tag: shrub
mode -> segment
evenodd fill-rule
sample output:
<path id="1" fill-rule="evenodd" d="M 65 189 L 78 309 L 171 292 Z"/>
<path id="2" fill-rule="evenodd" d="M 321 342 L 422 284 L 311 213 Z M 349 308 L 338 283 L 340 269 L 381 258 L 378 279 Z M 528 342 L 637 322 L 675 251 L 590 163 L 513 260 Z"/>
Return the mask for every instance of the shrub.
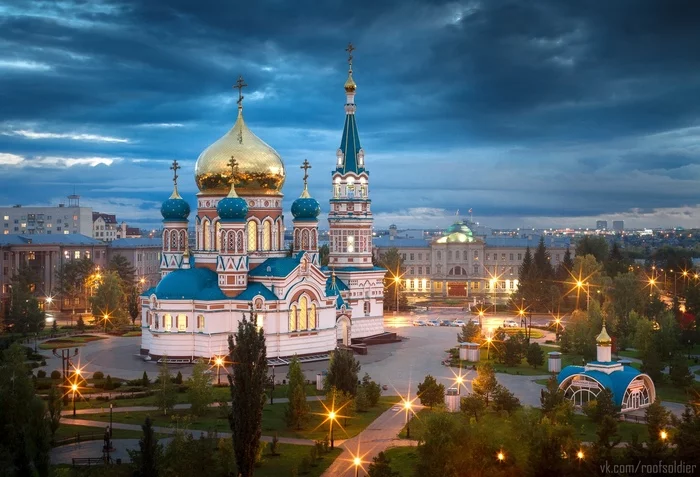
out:
<path id="1" fill-rule="evenodd" d="M 180 371 L 178 371 L 178 372 L 175 379 L 175 384 L 181 385 L 183 383 L 183 379 L 182 375 Z"/>
<path id="2" fill-rule="evenodd" d="M 82 316 L 79 316 L 77 320 L 76 328 L 81 331 L 83 331 L 85 328 L 85 324 L 83 319 Z"/>
<path id="3" fill-rule="evenodd" d="M 46 372 L 45 370 L 38 370 L 37 373 L 37 378 L 46 378 L 47 373 Z"/>
<path id="4" fill-rule="evenodd" d="M 50 375 L 50 376 L 52 380 L 56 380 L 61 379 L 62 374 L 61 373 L 61 372 L 57 370 L 53 370 Z"/>
<path id="5" fill-rule="evenodd" d="M 309 454 L 309 458 L 313 467 L 318 466 L 317 461 L 319 457 L 318 452 L 316 446 L 312 446 L 310 449 Z"/>
<path id="6" fill-rule="evenodd" d="M 302 457 L 302 458 L 299 465 L 299 473 L 302 474 L 307 474 L 310 472 L 310 468 L 311 464 L 309 456 L 306 455 Z"/>
<path id="7" fill-rule="evenodd" d="M 275 456 L 279 455 L 278 451 L 279 445 L 279 440 L 277 435 L 276 431 L 272 438 L 270 445 L 270 454 L 274 456 Z"/>
<path id="8" fill-rule="evenodd" d="M 101 380 L 104 379 L 104 375 L 103 372 L 99 371 L 97 371 L 93 373 L 93 379 L 97 380 Z"/>
<path id="9" fill-rule="evenodd" d="M 112 380 L 111 375 L 107 375 L 106 379 L 104 383 L 104 389 L 107 390 L 111 390 L 115 389 L 114 383 Z"/>

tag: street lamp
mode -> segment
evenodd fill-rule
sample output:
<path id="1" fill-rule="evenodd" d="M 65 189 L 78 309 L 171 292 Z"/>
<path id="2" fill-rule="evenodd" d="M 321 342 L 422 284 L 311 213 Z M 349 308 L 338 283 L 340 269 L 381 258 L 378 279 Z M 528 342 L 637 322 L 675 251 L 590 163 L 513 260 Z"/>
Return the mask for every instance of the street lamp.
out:
<path id="1" fill-rule="evenodd" d="M 328 414 L 329 426 L 331 449 L 334 449 L 334 443 L 333 426 L 333 422 L 336 418 L 336 412 L 331 410 Z"/>
<path id="2" fill-rule="evenodd" d="M 493 339 L 490 335 L 486 338 L 487 346 L 487 362 L 489 359 L 489 355 L 491 343 L 492 343 Z"/>
<path id="3" fill-rule="evenodd" d="M 218 356 L 215 359 L 215 364 L 217 367 L 217 385 L 221 385 L 220 376 L 220 372 L 221 368 L 224 364 L 224 361 L 222 357 Z"/>
<path id="4" fill-rule="evenodd" d="M 412 406 L 412 402 L 408 400 L 404 400 L 404 407 L 406 414 L 407 439 L 410 439 L 410 421 L 409 412 L 411 412 Z"/>
<path id="5" fill-rule="evenodd" d="M 76 402 L 75 404 L 76 393 L 78 390 L 78 385 L 74 383 L 71 386 L 72 393 L 73 409 L 73 416 L 75 419 L 76 415 Z"/>
<path id="6" fill-rule="evenodd" d="M 505 455 L 503 451 L 499 451 L 497 454 L 497 458 L 500 464 L 501 463 L 505 460 Z"/>
<path id="7" fill-rule="evenodd" d="M 353 462 L 354 467 L 355 465 L 355 477 L 358 477 L 359 473 L 359 469 L 361 465 L 362 461 L 360 457 L 354 457 Z"/>
<path id="8" fill-rule="evenodd" d="M 576 285 L 579 289 L 582 289 L 585 284 L 586 288 L 586 308 L 587 312 L 589 310 L 590 302 L 590 283 L 588 282 L 584 282 L 580 280 L 577 280 Z"/>
<path id="9" fill-rule="evenodd" d="M 484 312 L 483 310 L 479 310 L 478 314 L 479 318 L 479 323 L 480 329 L 483 326 L 482 321 L 482 320 L 484 316 Z"/>
<path id="10" fill-rule="evenodd" d="M 113 403 L 110 403 L 110 417 L 109 434 L 110 438 L 112 437 L 113 425 L 113 414 L 112 416 L 113 410 Z"/>
<path id="11" fill-rule="evenodd" d="M 494 314 L 498 313 L 497 312 L 496 295 L 495 287 L 497 283 L 496 279 L 493 278 L 489 281 L 492 292 L 492 297 L 494 308 Z"/>
<path id="12" fill-rule="evenodd" d="M 660 437 L 662 441 L 665 441 L 667 439 L 668 435 L 666 431 L 665 430 L 661 430 L 663 431 L 660 431 Z"/>
<path id="13" fill-rule="evenodd" d="M 394 278 L 395 284 L 396 304 L 396 313 L 398 313 L 399 309 L 399 303 L 400 283 L 400 276 L 396 275 Z"/>
<path id="14" fill-rule="evenodd" d="M 459 396 L 461 393 L 461 389 L 463 382 L 464 381 L 462 376 L 460 375 L 458 375 L 455 380 L 457 385 L 458 393 Z"/>
<path id="15" fill-rule="evenodd" d="M 273 364 L 272 369 L 271 389 L 270 396 L 270 405 L 274 404 L 273 398 L 274 400 L 275 381 L 275 367 Z"/>
<path id="16" fill-rule="evenodd" d="M 107 322 L 109 319 L 109 315 L 108 313 L 104 313 L 103 317 L 104 325 L 104 331 L 106 334 L 106 328 Z"/>

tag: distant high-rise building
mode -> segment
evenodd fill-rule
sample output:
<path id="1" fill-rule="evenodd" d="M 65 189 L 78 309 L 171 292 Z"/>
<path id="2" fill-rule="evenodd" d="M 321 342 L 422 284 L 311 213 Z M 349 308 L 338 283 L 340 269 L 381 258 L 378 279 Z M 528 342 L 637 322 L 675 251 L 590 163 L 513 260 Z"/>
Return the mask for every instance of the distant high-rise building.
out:
<path id="1" fill-rule="evenodd" d="M 613 221 L 612 224 L 613 231 L 618 232 L 622 232 L 624 229 L 624 221 L 620 220 L 618 221 Z"/>
<path id="2" fill-rule="evenodd" d="M 37 207 L 17 205 L 10 207 L 0 207 L 0 226 L 4 235 L 13 234 L 42 235 L 71 234 L 80 234 L 92 237 L 92 209 L 88 207 L 80 207 L 79 202 L 79 197 L 71 194 L 68 198 L 68 204 L 61 203 L 57 206 L 41 206 Z"/>
<path id="3" fill-rule="evenodd" d="M 607 230 L 607 221 L 605 220 L 598 220 L 596 223 L 596 230 Z"/>

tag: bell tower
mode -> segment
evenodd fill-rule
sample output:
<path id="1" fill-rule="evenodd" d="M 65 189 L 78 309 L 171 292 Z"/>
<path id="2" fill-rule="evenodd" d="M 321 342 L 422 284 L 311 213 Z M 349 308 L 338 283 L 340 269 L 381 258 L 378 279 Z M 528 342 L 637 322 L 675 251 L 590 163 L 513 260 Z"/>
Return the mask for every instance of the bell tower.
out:
<path id="1" fill-rule="evenodd" d="M 178 176 L 177 171 L 181 168 L 175 159 L 170 168 L 173 172 L 173 178 L 174 188 L 170 198 L 163 202 L 161 209 L 164 228 L 162 238 L 161 273 L 162 277 L 172 271 L 183 268 L 184 258 L 188 249 L 188 218 L 190 211 L 190 205 L 178 194 L 177 182 Z"/>
<path id="2" fill-rule="evenodd" d="M 303 182 L 304 180 L 304 187 L 301 196 L 293 202 L 291 209 L 293 217 L 293 252 L 306 251 L 314 264 L 319 267 L 318 234 L 318 216 L 320 213 L 320 206 L 316 199 L 312 198 L 308 191 L 308 170 L 312 167 L 306 158 L 301 167 L 304 171 Z"/>

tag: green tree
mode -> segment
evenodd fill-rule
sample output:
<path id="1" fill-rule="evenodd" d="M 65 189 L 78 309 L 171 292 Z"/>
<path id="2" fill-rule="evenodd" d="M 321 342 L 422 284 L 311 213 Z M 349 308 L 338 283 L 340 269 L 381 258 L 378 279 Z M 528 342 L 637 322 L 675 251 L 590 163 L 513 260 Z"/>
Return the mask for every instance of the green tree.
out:
<path id="1" fill-rule="evenodd" d="M 333 386 L 341 392 L 346 392 L 353 396 L 357 393 L 358 374 L 361 368 L 360 364 L 354 357 L 351 351 L 338 349 L 331 352 L 328 373 L 324 381 L 324 389 L 328 392 Z"/>
<path id="2" fill-rule="evenodd" d="M 527 304 L 536 310 L 547 310 L 551 295 L 550 288 L 554 273 L 551 263 L 551 257 L 545 245 L 544 236 L 540 236 L 540 240 L 533 256 L 533 272 L 535 280 L 533 284 L 534 290 L 534 300 Z"/>
<path id="3" fill-rule="evenodd" d="M 244 317 L 239 323 L 235 338 L 229 335 L 229 347 L 232 365 L 232 373 L 229 377 L 230 388 L 232 400 L 232 411 L 229 415 L 229 422 L 232 433 L 233 444 L 238 470 L 242 477 L 252 477 L 260 442 L 261 432 L 262 413 L 264 405 L 264 394 L 268 370 L 266 354 L 265 333 L 263 328 L 257 329 L 252 312 L 249 320 Z"/>
<path id="4" fill-rule="evenodd" d="M 82 259 L 70 260 L 65 262 L 57 269 L 56 276 L 58 284 L 56 291 L 62 299 L 69 299 L 71 306 L 73 315 L 75 315 L 75 306 L 77 299 L 85 294 L 87 279 L 94 272 L 95 265 L 90 258 L 82 258 Z"/>
<path id="5" fill-rule="evenodd" d="M 661 383 L 663 379 L 662 369 L 663 371 L 663 364 L 656 348 L 656 346 L 651 346 L 643 357 L 641 371 L 645 373 L 656 383 Z"/>
<path id="6" fill-rule="evenodd" d="M 16 274 L 12 277 L 10 306 L 7 315 L 6 324 L 13 332 L 24 333 L 36 333 L 42 330 L 45 325 L 45 314 L 40 308 L 38 300 L 34 294 L 39 279 L 35 272 L 29 267 L 21 264 Z"/>
<path id="7" fill-rule="evenodd" d="M 612 391 L 605 387 L 598 395 L 596 400 L 591 403 L 595 403 L 591 406 L 590 406 L 588 414 L 592 421 L 600 425 L 603 421 L 605 417 L 610 417 L 618 421 L 620 414 L 620 407 L 615 405 Z"/>
<path id="8" fill-rule="evenodd" d="M 397 277 L 401 277 L 405 272 L 401 255 L 397 247 L 391 247 L 379 257 L 379 265 L 387 270 L 384 279 L 384 309 L 396 311 L 396 293 L 399 292 L 399 309 L 404 309 L 407 305 L 407 299 L 401 288 L 400 280 L 396 280 Z"/>
<path id="9" fill-rule="evenodd" d="M 135 324 L 136 319 L 140 316 L 141 310 L 140 294 L 135 286 L 131 286 L 129 291 L 127 295 L 127 311 L 132 322 L 132 325 L 136 325 Z"/>
<path id="10" fill-rule="evenodd" d="M 457 339 L 458 343 L 476 343 L 480 338 L 481 334 L 481 330 L 478 325 L 470 321 L 461 327 L 461 332 L 457 334 Z"/>
<path id="11" fill-rule="evenodd" d="M 208 366 L 203 360 L 199 359 L 195 364 L 192 371 L 192 375 L 188 381 L 188 399 L 191 404 L 191 411 L 193 415 L 198 416 L 202 415 L 207 410 L 209 405 L 213 402 L 214 397 L 213 392 L 213 388 L 210 376 L 207 374 Z"/>
<path id="12" fill-rule="evenodd" d="M 354 401 L 354 407 L 357 412 L 367 412 L 370 406 L 370 403 L 368 395 L 368 391 L 366 387 L 360 386 L 357 391 Z"/>
<path id="13" fill-rule="evenodd" d="M 520 400 L 514 396 L 515 395 L 505 387 L 499 384 L 496 388 L 493 394 L 493 406 L 495 411 L 504 411 L 511 413 L 520 407 Z"/>
<path id="14" fill-rule="evenodd" d="M 126 301 L 122 283 L 117 273 L 112 271 L 103 274 L 102 281 L 97 289 L 95 294 L 91 299 L 92 313 L 98 323 L 102 324 L 105 329 L 126 324 L 128 321 L 125 305 Z"/>
<path id="15" fill-rule="evenodd" d="M 25 363 L 26 354 L 23 348 L 15 343 L 3 352 L 0 364 L 0 427 L 0 467 L 2 475 L 19 477 L 35 475 L 46 476 L 49 472 L 50 430 L 50 418 L 46 405 L 35 393 L 31 375 Z"/>
<path id="16" fill-rule="evenodd" d="M 639 352 L 642 357 L 646 356 L 650 348 L 654 346 L 653 342 L 654 338 L 653 322 L 645 317 L 639 316 L 632 312 L 630 321 L 634 323 L 634 330 L 632 343 Z"/>
<path id="17" fill-rule="evenodd" d="M 592 446 L 594 462 L 598 465 L 603 465 L 607 462 L 611 462 L 613 457 L 613 449 L 620 443 L 621 439 L 618 433 L 618 425 L 617 420 L 609 415 L 605 415 L 601 422 L 597 427 L 597 439 Z"/>
<path id="18" fill-rule="evenodd" d="M 142 386 L 148 388 L 150 385 L 150 381 L 146 372 L 145 370 L 142 376 Z"/>
<path id="19" fill-rule="evenodd" d="M 477 364 L 477 376 L 473 379 L 472 384 L 473 392 L 477 395 L 484 399 L 485 403 L 488 407 L 489 399 L 496 390 L 498 383 L 495 376 L 495 372 L 492 364 L 487 362 Z"/>
<path id="20" fill-rule="evenodd" d="M 586 235 L 579 239 L 576 244 L 575 253 L 576 257 L 582 257 L 588 255 L 594 256 L 596 261 L 603 264 L 607 259 L 609 255 L 609 246 L 604 236 L 596 236 Z"/>
<path id="21" fill-rule="evenodd" d="M 51 440 L 53 441 L 60 424 L 62 405 L 62 395 L 58 388 L 54 385 L 52 385 L 49 391 L 47 399 L 47 407 L 49 415 L 49 423 L 51 435 Z"/>
<path id="22" fill-rule="evenodd" d="M 667 430 L 670 423 L 670 413 L 662 406 L 660 399 L 657 398 L 645 411 L 645 415 L 649 437 L 649 442 L 653 443 L 665 440 L 661 438 L 661 431 Z"/>
<path id="23" fill-rule="evenodd" d="M 288 383 L 288 402 L 285 413 L 287 424 L 290 428 L 301 429 L 308 419 L 310 410 L 309 405 L 306 399 L 306 394 L 304 384 L 304 376 L 302 371 L 300 362 L 295 355 L 290 362 L 287 375 Z"/>
<path id="24" fill-rule="evenodd" d="M 618 275 L 626 272 L 628 268 L 628 265 L 625 260 L 617 241 L 614 241 L 609 254 L 606 261 L 605 266 L 605 270 L 607 275 L 614 278 Z"/>
<path id="25" fill-rule="evenodd" d="M 162 445 L 158 443 L 152 424 L 150 417 L 147 417 L 142 427 L 143 434 L 139 442 L 139 450 L 128 450 L 129 455 L 136 470 L 134 475 L 138 477 L 158 477 L 160 465 L 163 458 L 163 452 Z"/>
<path id="26" fill-rule="evenodd" d="M 392 470 L 391 465 L 390 466 L 391 461 L 383 452 L 379 452 L 379 454 L 374 457 L 368 468 L 368 477 L 400 477 L 398 472 Z"/>
<path id="27" fill-rule="evenodd" d="M 454 456 L 458 450 L 458 444 L 462 442 L 463 428 L 460 422 L 447 413 L 432 413 L 423 421 L 422 444 L 415 449 L 419 459 L 415 465 L 415 475 L 423 477 L 452 477 L 457 475 L 454 470 Z"/>
<path id="28" fill-rule="evenodd" d="M 472 393 L 465 397 L 461 398 L 460 403 L 460 410 L 468 416 L 473 417 L 477 422 L 486 410 L 486 404 L 483 398 L 476 394 Z"/>
<path id="29" fill-rule="evenodd" d="M 120 254 L 115 254 L 110 260 L 107 267 L 108 270 L 116 273 L 120 279 L 124 287 L 134 286 L 135 278 L 135 270 L 127 258 Z"/>
<path id="30" fill-rule="evenodd" d="M 521 352 L 522 344 L 518 340 L 513 337 L 504 341 L 503 347 L 502 345 L 503 353 L 499 353 L 500 361 L 507 366 L 511 367 L 518 366 L 521 361 Z"/>
<path id="31" fill-rule="evenodd" d="M 422 383 L 418 384 L 418 396 L 422 405 L 428 406 L 432 409 L 435 405 L 438 405 L 444 402 L 445 388 L 443 384 L 438 384 L 435 378 L 431 375 L 427 375 Z"/>
<path id="32" fill-rule="evenodd" d="M 634 329 L 632 326 L 630 317 L 633 312 L 643 313 L 648 298 L 642 284 L 639 279 L 633 272 L 619 274 L 614 278 L 612 287 L 609 296 L 612 302 L 614 316 L 616 317 L 617 326 L 614 331 L 619 344 L 624 346 L 631 342 L 633 338 Z"/>
<path id="33" fill-rule="evenodd" d="M 684 356 L 679 353 L 676 353 L 673 358 L 670 364 L 669 377 L 672 383 L 676 386 L 682 388 L 690 387 L 694 381 L 694 375 L 690 371 L 687 361 Z"/>
<path id="34" fill-rule="evenodd" d="M 328 266 L 329 264 L 329 256 L 330 254 L 329 247 L 326 243 L 319 248 L 319 262 L 321 266 Z"/>
<path id="35" fill-rule="evenodd" d="M 381 396 L 381 386 L 370 378 L 369 374 L 365 373 L 362 379 L 361 387 L 366 391 L 369 407 L 373 407 L 377 405 Z"/>
<path id="36" fill-rule="evenodd" d="M 690 465 L 696 465 L 695 469 L 700 468 L 700 406 L 696 403 L 687 403 L 680 419 L 672 416 L 672 421 L 675 428 L 672 438 L 676 451 L 676 459 Z"/>
<path id="37" fill-rule="evenodd" d="M 527 361 L 529 365 L 535 368 L 544 364 L 544 353 L 542 349 L 538 343 L 534 342 L 528 346 L 527 353 Z"/>
<path id="38" fill-rule="evenodd" d="M 530 306 L 534 303 L 536 294 L 536 283 L 537 279 L 536 272 L 531 251 L 528 245 L 525 252 L 523 261 L 519 268 L 518 278 L 519 282 L 515 300 Z"/>
<path id="39" fill-rule="evenodd" d="M 564 392 L 559 387 L 556 376 L 551 376 L 547 382 L 546 388 L 541 390 L 541 394 L 540 398 L 542 414 L 552 420 L 553 414 L 558 407 L 565 401 Z"/>
<path id="40" fill-rule="evenodd" d="M 159 366 L 159 374 L 155 384 L 154 393 L 155 403 L 156 407 L 166 415 L 173 409 L 176 401 L 176 391 L 171 380 L 169 369 L 167 363 L 167 357 L 164 356 L 160 365 Z"/>

